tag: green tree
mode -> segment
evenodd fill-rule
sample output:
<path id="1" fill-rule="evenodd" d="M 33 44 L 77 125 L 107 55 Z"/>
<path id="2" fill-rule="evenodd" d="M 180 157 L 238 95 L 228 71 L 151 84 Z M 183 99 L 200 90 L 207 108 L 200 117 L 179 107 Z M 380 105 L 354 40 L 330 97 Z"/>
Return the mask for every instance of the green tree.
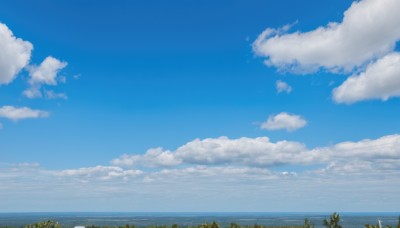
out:
<path id="1" fill-rule="evenodd" d="M 340 217 L 338 213 L 334 212 L 330 217 L 329 221 L 326 219 L 323 220 L 323 225 L 328 228 L 341 228 L 343 227 L 339 224 L 340 220 Z"/>
<path id="2" fill-rule="evenodd" d="M 89 225 L 85 227 L 87 228 L 101 228 L 98 226 L 96 226 L 92 224 L 93 225 Z"/>
<path id="3" fill-rule="evenodd" d="M 398 220 L 397 228 L 400 228 L 400 217 L 399 215 Z"/>
<path id="4" fill-rule="evenodd" d="M 216 222 L 214 221 L 210 224 L 206 223 L 199 225 L 198 224 L 198 228 L 220 228 L 220 225 Z"/>
<path id="5" fill-rule="evenodd" d="M 379 228 L 379 225 L 373 225 L 367 224 L 366 223 L 365 228 Z"/>
<path id="6" fill-rule="evenodd" d="M 44 221 L 33 224 L 30 224 L 23 227 L 25 228 L 61 228 L 61 225 L 57 222 L 49 220 L 48 221 Z"/>
<path id="7" fill-rule="evenodd" d="M 400 215 L 398 218 L 398 223 L 395 227 L 389 226 L 391 225 L 386 225 L 385 228 L 400 228 Z M 365 228 L 380 228 L 382 227 L 378 224 L 379 225 L 373 225 L 367 224 L 366 223 Z"/>
<path id="8" fill-rule="evenodd" d="M 210 228 L 220 228 L 219 224 L 214 221 L 212 222 L 214 223 L 212 223 Z"/>
<path id="9" fill-rule="evenodd" d="M 312 223 L 311 222 L 308 218 L 305 218 L 304 223 L 304 228 L 314 228 L 314 224 Z"/>

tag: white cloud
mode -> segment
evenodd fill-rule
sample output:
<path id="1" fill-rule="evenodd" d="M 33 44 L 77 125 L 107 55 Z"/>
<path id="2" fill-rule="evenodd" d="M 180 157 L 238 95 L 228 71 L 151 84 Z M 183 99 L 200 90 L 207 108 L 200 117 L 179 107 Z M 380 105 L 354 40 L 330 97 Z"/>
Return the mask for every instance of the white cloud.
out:
<path id="1" fill-rule="evenodd" d="M 299 115 L 290 114 L 285 112 L 282 112 L 276 115 L 272 115 L 268 117 L 267 121 L 261 124 L 261 129 L 272 130 L 282 130 L 293 131 L 297 130 L 306 126 L 307 122 L 304 118 Z"/>
<path id="2" fill-rule="evenodd" d="M 125 170 L 119 167 L 113 166 L 98 166 L 94 167 L 88 167 L 84 168 L 74 169 L 63 170 L 59 172 L 56 172 L 56 175 L 68 177 L 87 178 L 92 178 L 96 179 L 107 180 L 115 178 L 121 178 L 134 177 L 143 174 L 143 171 L 137 170 Z"/>
<path id="3" fill-rule="evenodd" d="M 180 147 L 174 152 L 168 151 L 164 151 L 160 148 L 150 149 L 144 154 L 124 155 L 111 161 L 112 165 L 127 166 L 164 167 L 170 167 L 185 164 L 212 165 L 230 164 L 258 166 L 271 166 L 280 164 L 299 163 L 310 163 L 312 158 L 311 155 L 303 144 L 295 142 L 283 141 L 279 141 L 275 143 L 271 142 L 267 137 L 230 139 L 226 137 L 220 137 L 218 138 L 196 139 Z"/>
<path id="4" fill-rule="evenodd" d="M 112 165 L 121 166 L 167 167 L 180 166 L 186 167 L 192 165 L 204 165 L 208 167 L 221 166 L 229 166 L 272 167 L 282 165 L 326 165 L 328 170 L 359 170 L 364 167 L 370 170 L 400 170 L 400 135 L 389 135 L 374 140 L 368 139 L 355 142 L 343 142 L 327 147 L 320 147 L 309 150 L 303 143 L 292 141 L 283 141 L 271 142 L 267 137 L 230 139 L 226 137 L 201 139 L 196 139 L 181 146 L 174 151 L 164 151 L 160 148 L 152 149 L 148 150 L 145 154 L 125 155 L 111 161 Z"/>
<path id="5" fill-rule="evenodd" d="M 112 160 L 110 164 L 121 166 L 167 167 L 178 166 L 182 164 L 211 165 L 232 164 L 258 166 L 271 166 L 280 164 L 299 163 L 307 163 L 311 162 L 312 156 L 304 145 L 297 142 L 283 141 L 279 141 L 275 143 L 271 142 L 268 137 L 250 138 L 244 137 L 237 139 L 230 139 L 226 137 L 220 137 L 218 138 L 196 139 L 181 146 L 174 151 L 164 151 L 160 148 L 149 149 L 145 154 L 137 154 L 131 155 L 125 154 L 118 158 Z"/>
<path id="6" fill-rule="evenodd" d="M 23 95 L 29 98 L 33 98 L 42 97 L 41 87 L 44 85 L 50 85 L 55 86 L 58 82 L 65 83 L 67 79 L 63 76 L 58 76 L 59 71 L 67 66 L 67 63 L 59 60 L 53 57 L 49 56 L 38 66 L 33 65 L 29 67 L 29 63 L 33 46 L 30 42 L 15 37 L 10 29 L 5 24 L 0 23 L 0 84 L 8 84 L 12 82 L 23 68 L 26 68 L 29 72 L 30 77 L 29 82 L 30 87 L 23 92 Z M 61 98 L 66 100 L 66 95 L 62 93 L 56 93 L 49 91 L 46 95 L 47 98 L 52 99 Z"/>
<path id="7" fill-rule="evenodd" d="M 330 148 L 331 152 L 331 157 L 336 158 L 351 158 L 372 160 L 381 159 L 395 159 L 400 160 L 400 135 L 395 134 L 382 137 L 374 140 L 368 139 L 363 140 L 356 142 L 345 142 L 339 143 L 334 146 Z"/>
<path id="8" fill-rule="evenodd" d="M 204 179 L 210 181 L 211 178 L 216 179 L 214 178 L 221 179 L 227 182 L 238 182 L 244 180 L 268 180 L 281 178 L 289 175 L 293 176 L 297 175 L 293 172 L 289 173 L 277 172 L 273 172 L 269 170 L 262 168 L 246 167 L 224 166 L 213 166 L 195 165 L 197 166 L 183 168 L 179 169 L 174 168 L 170 169 L 162 169 L 162 170 L 150 173 L 144 178 L 145 182 L 164 182 L 168 181 L 172 182 L 181 181 L 192 181 L 194 177 L 197 180 Z"/>
<path id="9" fill-rule="evenodd" d="M 29 98 L 33 98 L 42 97 L 41 89 L 42 85 L 49 85 L 54 86 L 58 84 L 58 81 L 65 82 L 65 77 L 58 77 L 59 71 L 66 67 L 67 63 L 50 56 L 49 56 L 38 66 L 30 66 L 28 69 L 30 77 L 29 81 L 30 87 L 22 93 Z M 64 98 L 63 96 L 59 98 Z M 54 93 L 51 95 L 55 95 Z M 55 98 L 54 96 L 51 98 Z"/>
<path id="10" fill-rule="evenodd" d="M 316 161 L 321 160 L 328 164 L 325 171 L 332 171 L 345 173 L 348 172 L 367 172 L 389 170 L 400 170 L 400 135 L 387 135 L 377 139 L 366 139 L 356 142 L 342 142 L 330 147 L 316 148 L 312 150 L 314 155 L 318 155 L 313 159 Z"/>
<path id="11" fill-rule="evenodd" d="M 20 168 L 39 168 L 40 166 L 40 164 L 36 162 L 32 163 L 28 163 L 26 162 L 24 163 L 19 163 L 14 165 L 15 167 Z"/>
<path id="12" fill-rule="evenodd" d="M 400 39 L 400 15 L 398 12 L 400 9 L 400 1 L 396 0 L 364 0 L 362 1 L 355 1 L 345 13 L 341 23 L 330 23 L 324 27 L 320 27 L 312 31 L 306 32 L 297 32 L 289 34 L 284 31 L 268 28 L 257 38 L 253 45 L 254 52 L 259 56 L 263 56 L 267 58 L 266 62 L 268 65 L 278 67 L 279 69 L 297 72 L 310 72 L 315 71 L 322 67 L 333 72 L 340 71 L 350 71 L 386 54 L 394 50 L 396 42 Z"/>
<path id="13" fill-rule="evenodd" d="M 301 143 L 285 141 L 279 141 L 275 143 L 271 142 L 268 137 L 250 138 L 243 137 L 238 139 L 230 139 L 226 137 L 218 137 L 220 138 L 196 139 L 178 148 L 174 155 L 185 163 L 194 164 L 230 164 L 268 166 L 284 163 L 301 162 L 307 162 L 310 157 L 306 154 L 303 153 L 307 151 L 305 146 Z"/>
<path id="14" fill-rule="evenodd" d="M 333 94 L 333 99 L 339 103 L 354 103 L 362 100 L 377 99 L 386 100 L 391 97 L 400 97 L 400 53 L 395 53 L 391 53 L 375 62 L 368 65 L 365 71 L 357 75 L 354 75 L 350 77 L 340 86 L 334 89 Z"/>
<path id="15" fill-rule="evenodd" d="M 383 170 L 389 169 L 394 170 L 400 170 L 400 135 L 389 135 L 376 139 L 366 139 L 355 142 L 343 142 L 327 147 L 320 147 L 312 149 L 308 149 L 304 144 L 297 142 L 285 141 L 271 142 L 267 137 L 255 138 L 248 138 L 230 139 L 225 137 L 205 139 L 201 140 L 197 139 L 186 144 L 178 148 L 173 155 L 180 159 L 186 164 L 209 165 L 231 165 L 260 166 L 268 167 L 272 166 L 288 164 L 307 165 L 320 165 L 324 164 L 331 165 L 335 163 L 335 167 L 344 167 L 358 169 L 362 167 L 360 164 L 369 164 L 372 168 L 370 169 Z"/>
<path id="16" fill-rule="evenodd" d="M 143 155 L 131 155 L 125 154 L 123 155 L 119 158 L 114 159 L 110 162 L 114 165 L 123 166 L 135 166 L 158 167 L 164 167 L 173 166 L 177 165 L 181 163 L 181 160 L 176 158 L 172 153 L 171 151 L 165 151 L 164 152 L 162 148 L 154 148 L 147 150 L 147 152 Z"/>
<path id="17" fill-rule="evenodd" d="M 49 113 L 45 111 L 39 110 L 34 110 L 27 107 L 21 107 L 7 106 L 3 106 L 1 107 L 0 108 L 0 117 L 3 117 L 11 120 L 16 121 L 23 119 L 36 118 L 41 118 L 48 117 Z"/>
<path id="18" fill-rule="evenodd" d="M 276 82 L 276 86 L 277 92 L 278 94 L 282 92 L 290 93 L 292 91 L 292 87 L 285 82 L 280 80 L 277 80 Z"/>
<path id="19" fill-rule="evenodd" d="M 31 79 L 30 80 L 31 83 L 37 83 L 51 85 L 57 85 L 57 80 L 56 80 L 58 72 L 62 69 L 67 66 L 67 62 L 63 62 L 53 57 L 49 56 L 38 66 L 34 66 L 30 67 L 29 71 Z"/>
<path id="20" fill-rule="evenodd" d="M 349 161 L 362 161 L 375 162 L 376 167 L 392 167 L 396 162 L 400 162 L 400 135 L 389 135 L 374 140 L 368 139 L 355 142 L 344 142 L 333 145 L 335 146 L 309 149 L 302 143 L 290 141 L 285 141 L 271 142 L 267 137 L 230 139 L 225 137 L 215 138 L 211 138 L 202 140 L 196 139 L 178 148 L 173 154 L 177 158 L 181 159 L 183 163 L 190 164 L 212 165 L 217 164 L 232 164 L 254 166 L 273 166 L 283 164 L 298 164 L 302 165 L 319 164 L 327 164 L 332 162 L 336 162 L 347 165 Z M 400 165 L 397 165 L 398 170 Z"/>
<path id="21" fill-rule="evenodd" d="M 29 63 L 33 47 L 31 43 L 15 37 L 10 29 L 4 24 L 0 23 L 0 80 L 0 84 L 8 84 L 13 81 L 19 72 Z"/>

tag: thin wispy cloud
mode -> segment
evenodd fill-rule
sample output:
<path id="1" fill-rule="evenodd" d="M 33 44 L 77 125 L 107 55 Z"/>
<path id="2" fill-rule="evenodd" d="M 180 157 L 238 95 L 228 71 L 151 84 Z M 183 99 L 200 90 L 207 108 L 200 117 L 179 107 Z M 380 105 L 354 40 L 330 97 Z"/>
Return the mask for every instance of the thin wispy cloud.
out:
<path id="1" fill-rule="evenodd" d="M 283 81 L 279 80 L 277 81 L 276 82 L 276 89 L 278 94 L 284 92 L 288 94 L 291 93 L 292 89 L 292 87 L 290 85 Z"/>
<path id="2" fill-rule="evenodd" d="M 27 107 L 21 107 L 7 106 L 3 106 L 1 107 L 0 108 L 0 117 L 6 118 L 15 121 L 26 119 L 44 118 L 49 116 L 51 114 L 47 111 L 31 109 Z"/>
<path id="3" fill-rule="evenodd" d="M 52 90 L 47 90 L 49 91 L 45 91 L 45 97 L 48 99 L 62 99 L 67 100 L 68 98 L 68 96 L 64 93 L 57 93 Z"/>

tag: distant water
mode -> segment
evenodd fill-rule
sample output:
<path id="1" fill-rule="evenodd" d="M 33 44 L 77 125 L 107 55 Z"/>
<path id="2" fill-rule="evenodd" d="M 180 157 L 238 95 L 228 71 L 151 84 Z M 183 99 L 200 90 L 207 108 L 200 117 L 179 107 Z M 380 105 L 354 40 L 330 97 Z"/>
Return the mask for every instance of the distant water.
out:
<path id="1" fill-rule="evenodd" d="M 92 225 L 107 226 L 133 224 L 139 227 L 154 225 L 171 225 L 176 223 L 182 226 L 193 226 L 207 222 L 217 221 L 223 228 L 233 222 L 243 225 L 252 225 L 256 224 L 263 225 L 302 225 L 305 218 L 309 219 L 319 228 L 322 224 L 322 220 L 329 217 L 329 213 L 0 213 L 0 226 L 19 226 L 45 220 L 54 220 L 59 222 L 64 227 L 72 227 L 76 225 Z M 384 226 L 389 225 L 393 226 L 397 224 L 399 213 L 340 213 L 342 224 L 344 228 L 363 228 L 365 224 L 376 224 L 379 218 Z"/>

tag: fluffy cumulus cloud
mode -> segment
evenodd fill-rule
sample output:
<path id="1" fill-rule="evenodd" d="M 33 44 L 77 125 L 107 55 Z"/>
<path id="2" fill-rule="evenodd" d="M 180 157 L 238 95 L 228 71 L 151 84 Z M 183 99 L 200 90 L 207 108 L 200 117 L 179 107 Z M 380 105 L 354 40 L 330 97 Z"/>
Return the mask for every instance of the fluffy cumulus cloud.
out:
<path id="1" fill-rule="evenodd" d="M 13 81 L 19 72 L 29 63 L 33 46 L 30 42 L 15 37 L 10 29 L 4 24 L 0 22 L 0 80 L 0 84 L 8 84 Z"/>
<path id="2" fill-rule="evenodd" d="M 333 156 L 338 157 L 349 157 L 356 156 L 357 158 L 374 159 L 400 159 L 400 135 L 397 134 L 393 135 L 384 136 L 375 140 L 367 139 L 356 142 L 344 142 L 336 144 L 332 149 Z"/>
<path id="3" fill-rule="evenodd" d="M 29 73 L 29 88 L 24 91 L 23 95 L 29 98 L 35 98 L 43 96 L 41 89 L 43 85 L 55 86 L 60 82 L 65 83 L 66 78 L 58 75 L 60 70 L 66 67 L 67 63 L 59 60 L 53 57 L 49 56 L 38 66 L 34 65 L 29 65 L 32 49 L 33 51 L 33 45 L 29 42 L 15 37 L 10 29 L 5 24 L 0 23 L 0 84 L 9 84 L 15 79 L 20 71 L 25 68 Z M 51 90 L 45 92 L 45 97 L 49 99 L 67 99 L 67 96 L 63 93 L 56 93 Z"/>
<path id="4" fill-rule="evenodd" d="M 65 77 L 58 77 L 58 72 L 68 64 L 58 60 L 50 56 L 45 59 L 39 66 L 33 66 L 29 64 L 33 47 L 31 43 L 20 38 L 15 37 L 12 31 L 4 24 L 0 22 L 0 84 L 9 84 L 15 79 L 22 69 L 27 69 L 29 73 L 29 82 L 30 88 L 24 91 L 23 94 L 30 98 L 39 97 L 43 96 L 41 90 L 42 85 L 57 85 L 57 81 L 65 82 Z M 47 117 L 50 113 L 40 110 L 36 110 L 26 107 L 2 106 L 0 109 L 0 117 L 6 118 L 15 121 L 31 118 L 40 118 Z M 51 90 L 45 93 L 46 97 L 50 99 L 62 98 L 67 99 L 66 95 L 62 93 L 56 93 Z"/>
<path id="5" fill-rule="evenodd" d="M 272 130 L 270 131 L 277 130 L 286 130 L 290 132 L 293 131 L 297 130 L 306 126 L 307 122 L 303 117 L 299 115 L 291 114 L 284 112 L 282 112 L 276 115 L 270 115 L 267 120 L 267 121 L 261 124 L 261 129 Z"/>
<path id="6" fill-rule="evenodd" d="M 201 139 L 196 139 L 185 144 L 179 147 L 174 151 L 164 151 L 160 148 L 148 150 L 145 154 L 124 155 L 111 161 L 112 165 L 128 167 L 130 166 L 155 167 L 161 167 L 163 168 L 193 165 L 218 166 L 259 167 L 274 167 L 282 165 L 326 165 L 326 170 L 338 169 L 357 170 L 363 167 L 371 170 L 376 169 L 383 170 L 387 169 L 396 170 L 400 169 L 400 135 L 389 135 L 374 140 L 368 139 L 355 142 L 343 142 L 327 147 L 321 147 L 309 149 L 302 143 L 293 141 L 283 141 L 271 142 L 268 137 L 230 139 L 226 137 Z"/>
<path id="7" fill-rule="evenodd" d="M 277 93 L 280 93 L 284 92 L 289 93 L 292 91 L 292 87 L 285 82 L 284 81 L 278 80 L 277 82 L 276 80 L 276 85 Z"/>
<path id="8" fill-rule="evenodd" d="M 53 57 L 49 56 L 38 66 L 30 66 L 28 70 L 30 77 L 29 81 L 30 87 L 22 93 L 27 97 L 30 98 L 42 97 L 42 93 L 40 90 L 43 85 L 49 85 L 53 86 L 57 85 L 59 80 L 58 75 L 59 71 L 66 67 L 67 63 L 59 60 Z M 52 91 L 52 93 L 46 93 L 47 97 L 52 99 L 57 98 L 64 98 L 67 96 L 63 95 L 57 94 Z M 61 76 L 61 82 L 63 79 Z"/>
<path id="9" fill-rule="evenodd" d="M 352 103 L 363 100 L 374 99 L 379 99 L 386 100 L 390 97 L 400 97 L 400 53 L 391 53 L 376 62 L 369 64 L 364 72 L 351 76 L 340 86 L 334 89 L 333 94 L 334 100 L 339 103 Z"/>
<path id="10" fill-rule="evenodd" d="M 164 180 L 171 178 L 194 178 L 214 176 L 222 176 L 234 178 L 247 177 L 273 179 L 301 175 L 313 175 L 325 173 L 348 174 L 360 173 L 365 174 L 387 173 L 400 172 L 400 135 L 388 135 L 375 139 L 366 139 L 354 142 L 350 141 L 338 143 L 331 146 L 309 149 L 303 144 L 299 142 L 284 141 L 272 142 L 266 137 L 256 138 L 247 138 L 231 139 L 224 137 L 193 140 L 173 151 L 163 151 L 159 148 L 149 150 L 144 154 L 140 154 L 129 156 L 125 155 L 111 161 L 114 166 L 100 166 L 63 170 L 54 172 L 55 176 L 78 178 L 82 180 L 94 179 L 99 180 L 127 179 L 138 178 L 144 181 Z M 271 171 L 275 167 L 283 165 L 300 165 L 312 167 L 306 171 L 295 172 L 288 166 L 286 171 L 281 172 Z M 133 166 L 157 168 L 146 171 L 129 168 Z M 18 165 L 19 168 L 27 166 L 31 168 L 37 168 L 38 164 L 32 165 Z M 131 157 L 135 158 L 133 162 Z"/>
<path id="11" fill-rule="evenodd" d="M 254 50 L 257 55 L 267 57 L 266 64 L 287 70 L 312 72 L 322 67 L 331 71 L 335 71 L 342 70 L 349 71 L 366 63 L 373 59 L 384 55 L 394 50 L 396 42 L 400 39 L 400 14 L 397 13 L 400 8 L 400 2 L 396 0 L 364 0 L 354 2 L 351 6 L 344 14 L 343 21 L 339 23 L 332 22 L 327 25 L 308 32 L 304 32 L 286 33 L 279 30 L 268 28 L 257 38 L 253 45 Z"/>
<path id="12" fill-rule="evenodd" d="M 49 112 L 38 110 L 31 109 L 27 107 L 21 107 L 7 106 L 3 106 L 1 107 L 0 108 L 0 117 L 6 118 L 15 121 L 32 118 L 42 118 L 47 117 L 49 116 Z"/>
<path id="13" fill-rule="evenodd" d="M 177 165 L 181 163 L 181 160 L 176 158 L 172 153 L 171 151 L 165 151 L 161 148 L 152 148 L 147 151 L 144 155 L 131 155 L 125 154 L 123 155 L 119 158 L 114 159 L 110 162 L 114 165 L 123 166 L 137 166 L 158 167 L 164 167 L 173 166 Z"/>
<path id="14" fill-rule="evenodd" d="M 301 143 L 285 141 L 279 141 L 275 143 L 271 142 L 268 137 L 248 138 L 230 139 L 226 137 L 222 137 L 218 138 L 210 138 L 202 140 L 198 139 L 192 141 L 178 148 L 175 153 L 175 156 L 186 163 L 197 164 L 235 164 L 255 166 L 271 166 L 284 163 L 296 163 L 309 162 L 310 157 L 307 153 L 306 147 Z"/>
<path id="15" fill-rule="evenodd" d="M 398 97 L 400 93 L 399 86 L 399 53 L 395 52 L 396 44 L 400 39 L 400 14 L 397 13 L 400 8 L 400 2 L 396 0 L 364 0 L 360 1 L 354 1 L 350 8 L 345 11 L 343 19 L 340 23 L 332 22 L 308 32 L 297 32 L 289 33 L 287 28 L 278 29 L 268 28 L 260 34 L 253 44 L 253 49 L 256 54 L 266 58 L 265 63 L 269 66 L 273 66 L 283 71 L 289 71 L 295 73 L 313 73 L 321 68 L 336 73 L 346 73 L 353 74 L 340 86 L 333 91 L 333 99 L 339 103 L 352 103 L 364 100 L 377 99 L 385 100 L 391 97 Z"/>
<path id="16" fill-rule="evenodd" d="M 138 165 L 150 167 L 157 167 L 176 166 L 182 164 L 209 165 L 234 164 L 240 165 L 263 166 L 271 166 L 279 164 L 310 162 L 311 157 L 307 152 L 306 147 L 301 143 L 285 141 L 280 141 L 275 143 L 271 142 L 268 137 L 230 139 L 226 137 L 220 137 L 218 138 L 196 139 L 178 148 L 174 152 L 168 151 L 162 151 L 161 148 L 151 149 L 142 155 L 124 155 L 110 162 L 114 165 L 133 166 Z"/>
<path id="17" fill-rule="evenodd" d="M 328 164 L 324 171 L 334 171 L 337 173 L 354 173 L 373 172 L 377 170 L 381 171 L 386 170 L 392 171 L 396 170 L 400 170 L 400 135 L 394 135 L 384 136 L 380 138 L 372 140 L 373 139 L 367 139 L 356 142 L 342 142 L 330 147 L 317 148 L 313 149 L 314 153 L 318 155 L 319 159 L 323 160 Z"/>

